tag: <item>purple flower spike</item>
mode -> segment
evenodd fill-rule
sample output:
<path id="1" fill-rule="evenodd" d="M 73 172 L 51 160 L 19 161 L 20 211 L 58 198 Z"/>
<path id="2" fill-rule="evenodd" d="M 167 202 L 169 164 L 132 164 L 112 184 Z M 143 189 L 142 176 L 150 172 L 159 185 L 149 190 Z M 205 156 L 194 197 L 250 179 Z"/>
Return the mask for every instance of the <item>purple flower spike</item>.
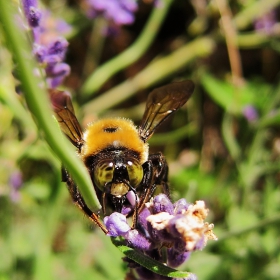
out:
<path id="1" fill-rule="evenodd" d="M 177 267 L 185 262 L 190 256 L 193 251 L 202 249 L 206 244 L 208 240 L 218 240 L 213 231 L 214 225 L 204 221 L 209 211 L 206 207 L 204 201 L 196 201 L 195 204 L 188 204 L 185 199 L 180 199 L 173 205 L 168 197 L 164 194 L 159 194 L 150 200 L 141 211 L 138 216 L 137 223 L 132 230 L 127 223 L 126 218 L 122 213 L 115 212 L 108 217 L 105 217 L 104 221 L 105 225 L 109 232 L 108 235 L 114 237 L 121 236 L 125 241 L 127 246 L 139 250 L 143 254 L 152 258 L 171 267 Z M 163 276 L 150 271 L 131 260 L 127 259 L 128 264 L 133 274 L 138 274 L 137 279 L 142 280 L 150 279 L 159 280 L 169 280 L 168 276 Z M 189 276 L 184 278 L 171 278 L 174 280 L 197 280 L 196 276 L 190 273 Z M 121 210 L 126 213 L 126 207 Z M 166 253 L 161 250 L 164 249 Z"/>
<path id="2" fill-rule="evenodd" d="M 256 19 L 254 24 L 255 30 L 261 33 L 265 33 L 268 35 L 274 34 L 273 33 L 274 26 L 277 24 L 277 15 L 275 10 L 272 10 L 266 14 L 263 14 L 260 18 Z"/>
<path id="3" fill-rule="evenodd" d="M 86 12 L 89 17 L 93 18 L 99 15 L 101 15 L 110 20 L 117 25 L 131 24 L 134 20 L 134 16 L 133 14 L 137 9 L 137 4 L 135 0 L 105 0 L 107 1 L 101 0 L 88 0 L 86 1 L 87 5 L 87 9 L 88 8 Z"/>
<path id="4" fill-rule="evenodd" d="M 257 120 L 258 119 L 258 115 L 257 111 L 254 106 L 250 105 L 248 105 L 243 108 L 243 114 L 248 121 L 249 122 L 253 122 Z"/>
<path id="5" fill-rule="evenodd" d="M 19 191 L 22 186 L 23 182 L 22 178 L 22 174 L 20 171 L 16 171 L 12 173 L 9 179 L 10 189 L 10 197 L 13 202 L 17 202 L 20 198 L 20 193 Z"/>
<path id="6" fill-rule="evenodd" d="M 126 221 L 126 217 L 120 213 L 116 212 L 115 212 L 111 214 L 111 215 L 104 218 L 104 223 L 109 232 L 108 235 L 112 237 L 122 236 L 126 234 L 130 229 L 130 228 Z"/>
<path id="7" fill-rule="evenodd" d="M 31 28 L 33 36 L 33 53 L 37 60 L 46 71 L 46 77 L 48 86 L 52 88 L 59 86 L 70 72 L 70 68 L 67 64 L 63 63 L 68 45 L 68 41 L 61 36 L 70 31 L 70 26 L 61 20 L 56 20 L 52 17 L 50 12 L 45 10 L 41 12 L 37 7 L 37 0 L 22 0 L 22 4 L 25 16 Z"/>
<path id="8" fill-rule="evenodd" d="M 22 2 L 24 13 L 28 22 L 28 23 L 32 28 L 40 26 L 39 25 L 42 13 L 38 10 L 37 5 L 38 7 L 37 2 L 36 0 L 22 0 Z"/>

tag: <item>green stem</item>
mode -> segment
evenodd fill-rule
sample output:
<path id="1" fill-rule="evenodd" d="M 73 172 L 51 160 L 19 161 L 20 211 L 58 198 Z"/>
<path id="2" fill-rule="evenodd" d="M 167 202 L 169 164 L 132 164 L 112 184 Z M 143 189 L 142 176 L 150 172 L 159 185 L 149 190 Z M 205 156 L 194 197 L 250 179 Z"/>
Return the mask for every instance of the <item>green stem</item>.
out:
<path id="1" fill-rule="evenodd" d="M 36 127 L 30 115 L 24 108 L 20 101 L 19 96 L 13 93 L 14 91 L 15 90 L 11 88 L 10 82 L 8 85 L 4 80 L 0 85 L 0 99 L 11 109 L 15 116 L 25 127 L 29 129 L 29 133 L 32 133 L 36 131 Z"/>
<path id="2" fill-rule="evenodd" d="M 175 143 L 187 137 L 188 136 L 193 135 L 197 133 L 198 129 L 195 123 L 188 123 L 188 124 L 176 130 L 168 132 L 169 133 L 161 133 L 153 135 L 153 137 L 149 140 L 149 144 L 152 145 L 158 145 L 170 143 Z"/>
<path id="3" fill-rule="evenodd" d="M 136 41 L 127 49 L 119 55 L 111 60 L 104 64 L 93 73 L 85 82 L 81 89 L 82 95 L 88 96 L 95 92 L 111 77 L 118 72 L 127 67 L 136 61 L 144 54 L 151 44 L 156 36 L 161 25 L 173 0 L 162 0 L 162 5 L 160 8 L 155 6 L 149 19 L 144 29 Z"/>
<path id="4" fill-rule="evenodd" d="M 216 242 L 208 244 L 207 247 L 219 246 L 221 242 L 228 240 L 230 238 L 238 237 L 238 236 L 262 229 L 266 228 L 271 225 L 275 225 L 275 226 L 280 223 L 280 214 L 277 215 L 273 217 L 264 219 L 264 220 L 259 222 L 254 225 L 246 227 L 242 229 L 229 232 L 223 236 L 219 238 Z"/>
<path id="5" fill-rule="evenodd" d="M 56 186 L 58 190 L 54 197 L 52 199 L 47 207 L 47 211 L 43 211 L 42 218 L 42 225 L 38 228 L 42 230 L 40 234 L 40 238 L 37 245 L 34 266 L 34 279 L 52 279 L 54 275 L 52 267 L 53 266 L 52 253 L 51 251 L 57 229 L 59 226 L 61 210 L 63 206 L 63 202 L 65 198 L 65 192 L 61 191 L 63 188 L 62 183 L 57 181 Z M 60 178 L 60 174 L 56 174 L 57 178 Z"/>
<path id="6" fill-rule="evenodd" d="M 209 55 L 214 50 L 214 44 L 213 40 L 207 37 L 201 37 L 185 45 L 168 55 L 150 63 L 147 67 L 134 77 L 111 89 L 92 101 L 87 103 L 84 107 L 85 113 L 95 112 L 97 114 L 113 106 L 118 104 L 131 96 L 136 92 L 142 89 L 149 87 L 171 75 L 186 66 L 191 60 Z"/>
<path id="7" fill-rule="evenodd" d="M 239 33 L 237 36 L 237 43 L 240 48 L 245 49 L 259 48 L 262 46 L 271 42 L 271 37 L 268 35 L 263 33 L 253 32 L 247 32 L 245 33 Z"/>
<path id="8" fill-rule="evenodd" d="M 46 91 L 39 86 L 43 84 L 43 80 L 34 75 L 34 69 L 38 68 L 32 56 L 32 52 L 24 34 L 24 33 L 16 20 L 16 16 L 17 7 L 13 6 L 10 1 L 0 1 L 0 18 L 2 26 L 7 42 L 10 47 L 18 67 L 21 83 L 24 91 L 27 104 L 35 119 L 38 127 L 43 132 L 47 142 L 69 171 L 78 185 L 79 185 L 79 189 L 89 206 L 95 209 L 100 208 L 100 204 L 97 198 L 88 173 L 80 160 L 78 159 L 69 143 L 62 135 L 58 127 L 52 119 L 52 113 L 50 103 L 48 99 Z"/>
<path id="9" fill-rule="evenodd" d="M 233 116 L 229 113 L 225 112 L 222 123 L 222 132 L 225 143 L 228 149 L 231 156 L 235 161 L 238 165 L 238 161 L 240 160 L 241 153 L 241 150 L 239 146 L 235 136 L 233 132 L 234 130 L 233 120 Z"/>
<path id="10" fill-rule="evenodd" d="M 248 5 L 248 6 L 249 7 L 245 8 L 234 17 L 234 22 L 236 26 L 240 31 L 240 29 L 244 29 L 250 25 L 256 19 L 262 16 L 278 6 L 280 2 L 280 0 L 258 0 L 260 1 L 255 1 L 252 5 Z"/>
<path id="11" fill-rule="evenodd" d="M 95 70 L 99 62 L 103 48 L 105 40 L 105 38 L 103 34 L 103 30 L 106 28 L 107 22 L 103 17 L 97 17 L 94 21 L 92 28 L 89 44 L 85 60 L 83 69 L 82 74 L 83 79 L 85 79 L 91 72 Z"/>
<path id="12" fill-rule="evenodd" d="M 257 179 L 261 176 L 260 167 L 264 165 L 263 161 L 265 160 L 264 149 L 265 141 L 269 138 L 269 133 L 264 125 L 265 121 L 274 109 L 274 108 L 278 106 L 280 98 L 280 89 L 278 85 L 278 89 L 274 91 L 270 96 L 263 112 L 261 119 L 259 120 L 259 124 L 256 128 L 255 132 L 255 136 L 251 144 L 250 143 L 250 148 L 247 155 L 247 160 L 244 164 L 241 169 L 241 176 L 244 183 L 246 192 L 244 196 L 243 203 L 246 204 L 247 199 L 250 194 L 252 188 Z"/>
<path id="13" fill-rule="evenodd" d="M 279 0 L 260 0 L 258 1 L 254 1 L 256 2 L 251 5 L 247 5 L 249 6 L 243 10 L 234 17 L 234 22 L 236 26 L 240 31 L 240 29 L 244 29 L 250 25 L 256 19 L 262 16 L 278 6 L 280 2 Z"/>

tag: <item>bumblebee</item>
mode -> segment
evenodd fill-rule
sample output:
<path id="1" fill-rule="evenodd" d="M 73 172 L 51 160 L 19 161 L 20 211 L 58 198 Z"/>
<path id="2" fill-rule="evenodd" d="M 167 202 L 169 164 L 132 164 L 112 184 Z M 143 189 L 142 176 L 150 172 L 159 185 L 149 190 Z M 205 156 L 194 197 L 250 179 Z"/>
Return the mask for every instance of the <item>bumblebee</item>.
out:
<path id="1" fill-rule="evenodd" d="M 56 118 L 63 132 L 77 149 L 79 156 L 86 166 L 91 177 L 92 183 L 102 206 L 103 214 L 107 213 L 105 205 L 110 205 L 113 211 L 121 212 L 126 207 L 131 209 L 130 213 L 133 217 L 133 227 L 137 227 L 137 217 L 146 203 L 152 196 L 157 186 L 161 186 L 164 193 L 169 194 L 169 190 L 167 182 L 168 168 L 165 158 L 161 153 L 149 154 L 148 140 L 160 124 L 174 112 L 185 104 L 194 90 L 194 85 L 191 80 L 174 83 L 153 90 L 148 97 L 144 114 L 138 129 L 131 120 L 120 118 L 110 118 L 98 120 L 88 125 L 87 129 L 83 132 L 75 114 L 70 97 L 66 92 L 57 90 L 50 90 L 51 99 Z M 89 209 L 79 191 L 78 187 L 72 179 L 67 170 L 62 169 L 62 180 L 67 183 L 68 188 L 74 202 L 84 213 L 106 233 L 108 232 L 106 228 L 101 222 L 98 215 Z"/>

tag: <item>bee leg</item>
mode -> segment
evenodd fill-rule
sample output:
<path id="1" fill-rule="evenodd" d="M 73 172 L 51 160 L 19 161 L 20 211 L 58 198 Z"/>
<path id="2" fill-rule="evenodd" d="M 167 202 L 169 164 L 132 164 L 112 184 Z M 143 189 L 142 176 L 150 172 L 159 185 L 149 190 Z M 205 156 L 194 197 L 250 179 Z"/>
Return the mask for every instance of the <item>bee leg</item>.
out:
<path id="1" fill-rule="evenodd" d="M 102 211 L 104 216 L 106 212 L 105 204 L 106 206 L 105 200 L 106 202 L 106 194 L 105 191 L 102 195 Z"/>
<path id="2" fill-rule="evenodd" d="M 151 185 L 153 176 L 153 169 L 152 162 L 150 161 L 148 161 L 143 164 L 143 171 L 144 175 L 142 180 L 141 185 L 143 187 L 144 191 L 143 195 L 141 197 L 139 202 L 136 202 L 135 206 L 135 210 L 133 213 L 132 222 L 133 220 L 132 227 L 132 228 L 136 228 L 137 226 L 138 215 L 143 209 L 145 205 L 145 204 L 150 198 L 151 197 L 154 190 L 152 190 L 150 189 L 154 187 Z"/>
<path id="3" fill-rule="evenodd" d="M 74 182 L 66 169 L 62 167 L 62 181 L 66 183 L 70 194 L 75 205 L 83 211 L 86 216 L 98 226 L 100 227 L 102 231 L 107 235 L 108 231 L 105 226 L 104 226 L 100 220 L 98 215 L 91 211 L 86 204 L 78 189 L 76 184 Z"/>
<path id="4" fill-rule="evenodd" d="M 167 182 L 168 178 L 168 166 L 164 156 L 160 153 L 150 154 L 148 161 L 143 164 L 144 177 L 141 183 L 144 190 L 144 194 L 143 194 L 137 207 L 133 214 L 133 221 L 132 228 L 135 228 L 137 225 L 137 215 L 142 211 L 144 207 L 146 202 L 148 202 L 151 198 L 158 185 L 159 185 L 163 188 L 163 192 L 170 198 L 170 194 L 169 187 Z"/>
<path id="5" fill-rule="evenodd" d="M 152 162 L 154 173 L 154 184 L 156 185 L 160 185 L 162 188 L 164 193 L 169 197 L 170 197 L 170 192 L 168 184 L 168 166 L 165 157 L 159 152 L 160 153 L 152 154 L 149 156 L 149 160 Z"/>

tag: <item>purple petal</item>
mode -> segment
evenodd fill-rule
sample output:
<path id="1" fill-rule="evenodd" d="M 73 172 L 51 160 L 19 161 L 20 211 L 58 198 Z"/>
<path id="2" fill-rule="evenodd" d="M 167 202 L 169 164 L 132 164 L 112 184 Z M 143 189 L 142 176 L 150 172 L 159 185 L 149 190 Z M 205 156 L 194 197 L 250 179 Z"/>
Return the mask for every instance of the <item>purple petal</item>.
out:
<path id="1" fill-rule="evenodd" d="M 46 47 L 35 43 L 34 45 L 33 43 L 33 52 L 36 57 L 38 61 L 38 62 L 43 63 L 45 59 L 46 53 L 47 55 L 47 51 Z"/>
<path id="2" fill-rule="evenodd" d="M 58 55 L 45 55 L 43 58 L 42 64 L 43 63 L 48 67 L 53 67 L 57 64 L 62 61 L 61 57 Z"/>
<path id="3" fill-rule="evenodd" d="M 134 21 L 134 15 L 125 11 L 119 11 L 121 12 L 117 13 L 113 16 L 112 17 L 115 22 L 117 25 L 121 25 L 132 24 Z"/>
<path id="4" fill-rule="evenodd" d="M 63 76 L 63 77 L 67 76 L 70 72 L 70 68 L 68 64 L 64 63 L 58 63 L 51 67 L 46 68 L 46 71 L 48 75 L 53 76 Z"/>
<path id="5" fill-rule="evenodd" d="M 37 7 L 37 1 L 35 0 L 22 0 L 22 3 L 25 16 L 28 22 L 31 27 L 36 27 L 38 26 L 42 15 L 40 11 Z"/>
<path id="6" fill-rule="evenodd" d="M 148 223 L 146 219 L 150 214 L 151 216 L 151 212 L 148 210 L 150 209 L 144 208 L 138 216 L 138 224 L 140 224 L 142 228 L 143 227 L 146 231 L 147 229 L 147 223 Z"/>
<path id="7" fill-rule="evenodd" d="M 172 203 L 168 197 L 164 194 L 160 194 L 156 196 L 153 201 L 153 212 L 154 214 L 162 212 L 166 212 L 170 214 L 171 215 L 173 214 L 174 208 Z"/>
<path id="8" fill-rule="evenodd" d="M 72 27 L 67 23 L 63 20 L 62 19 L 58 19 L 57 21 L 57 25 L 56 28 L 58 32 L 58 33 L 63 35 L 68 34 L 72 31 Z"/>
<path id="9" fill-rule="evenodd" d="M 175 216 L 177 214 L 181 214 L 188 209 L 189 203 L 188 204 L 184 198 L 183 198 L 181 199 L 180 199 L 174 203 L 174 212 Z"/>
<path id="10" fill-rule="evenodd" d="M 168 266 L 172 267 L 174 268 L 179 266 L 185 262 L 190 256 L 191 252 L 185 252 L 181 253 L 175 250 L 173 248 L 167 250 L 167 262 Z"/>
<path id="11" fill-rule="evenodd" d="M 168 232 L 165 228 L 163 229 L 157 229 L 152 226 L 151 222 L 148 222 L 147 226 L 147 230 L 152 240 L 156 243 L 160 245 L 161 244 L 165 242 L 169 242 L 172 243 L 177 240 L 177 239 Z"/>
<path id="12" fill-rule="evenodd" d="M 145 237 L 141 234 L 135 229 L 127 232 L 124 236 L 128 243 L 128 245 L 134 248 L 145 251 L 153 249 L 152 248 L 152 243 Z"/>
<path id="13" fill-rule="evenodd" d="M 175 216 L 169 221 L 168 226 L 168 231 L 173 238 L 181 238 L 181 234 L 182 233 L 178 232 L 177 227 L 177 222 L 181 220 L 183 216 L 182 214 L 178 214 Z"/>
<path id="14" fill-rule="evenodd" d="M 125 9 L 129 11 L 134 12 L 137 10 L 137 5 L 136 1 L 132 0 L 122 0 L 121 3 L 121 4 Z"/>
<path id="15" fill-rule="evenodd" d="M 55 88 L 61 84 L 66 76 L 69 75 L 70 71 L 70 67 L 68 64 L 64 63 L 57 63 L 55 64 L 50 64 L 50 66 L 46 68 L 46 72 L 48 76 L 47 81 L 48 84 L 50 88 Z"/>
<path id="16" fill-rule="evenodd" d="M 126 216 L 132 212 L 133 211 L 133 207 L 131 206 L 125 206 L 125 204 L 122 208 L 121 213 L 122 214 Z"/>
<path id="17" fill-rule="evenodd" d="M 48 54 L 51 55 L 57 55 L 63 59 L 67 48 L 68 47 L 68 43 L 64 38 L 60 38 L 50 44 L 48 47 Z"/>
<path id="18" fill-rule="evenodd" d="M 137 10 L 137 2 L 133 0 L 118 0 L 120 1 L 112 0 L 106 0 L 108 1 L 100 0 L 87 0 L 87 4 L 89 8 L 86 12 L 88 16 L 94 16 L 102 14 L 103 16 L 109 20 L 112 20 L 116 25 L 130 24 L 134 21 L 134 17 L 133 13 Z"/>
<path id="19" fill-rule="evenodd" d="M 9 179 L 10 191 L 10 199 L 14 202 L 15 202 L 19 201 L 20 197 L 20 193 L 19 190 L 21 187 L 23 183 L 22 177 L 22 173 L 20 171 L 16 171 L 12 173 Z"/>
<path id="20" fill-rule="evenodd" d="M 195 246 L 194 250 L 202 250 L 205 246 L 205 240 L 204 236 L 198 241 L 197 242 Z"/>
<path id="21" fill-rule="evenodd" d="M 12 188 L 17 190 L 21 187 L 23 182 L 22 177 L 22 173 L 20 171 L 16 171 L 12 173 L 9 179 L 9 184 L 10 184 Z"/>
<path id="22" fill-rule="evenodd" d="M 54 88 L 55 88 L 62 84 L 64 80 L 65 77 L 63 76 L 59 76 L 57 77 L 48 77 L 46 78 L 48 87 L 53 89 Z"/>
<path id="23" fill-rule="evenodd" d="M 111 215 L 104 218 L 104 223 L 109 232 L 108 235 L 113 237 L 122 236 L 127 233 L 130 229 L 130 228 L 126 221 L 126 217 L 120 213 L 116 212 L 115 212 L 111 214 Z"/>
<path id="24" fill-rule="evenodd" d="M 273 33 L 273 29 L 275 25 L 277 22 L 277 15 L 275 11 L 276 10 L 272 10 L 266 14 L 264 14 L 259 18 L 255 20 L 254 26 L 256 30 L 256 31 L 265 33 L 269 35 Z"/>
<path id="25" fill-rule="evenodd" d="M 258 115 L 257 111 L 254 106 L 250 105 L 248 105 L 243 108 L 243 114 L 249 122 L 252 122 L 258 119 Z"/>

